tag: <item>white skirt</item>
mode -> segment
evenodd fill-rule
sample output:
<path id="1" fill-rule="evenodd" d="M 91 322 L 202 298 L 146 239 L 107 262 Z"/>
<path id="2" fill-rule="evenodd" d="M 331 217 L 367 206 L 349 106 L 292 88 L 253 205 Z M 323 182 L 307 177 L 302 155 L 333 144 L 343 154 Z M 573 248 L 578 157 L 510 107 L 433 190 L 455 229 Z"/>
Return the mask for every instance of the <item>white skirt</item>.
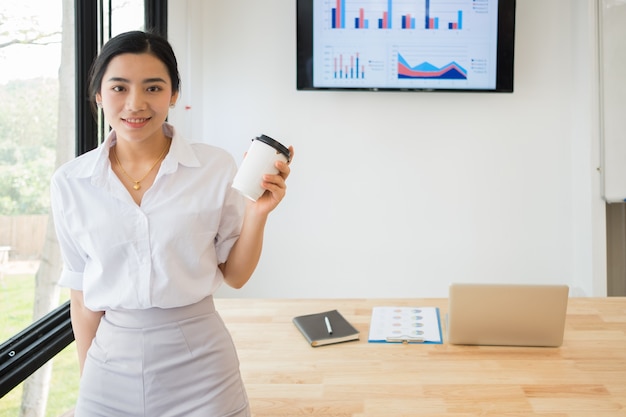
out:
<path id="1" fill-rule="evenodd" d="M 157 309 L 122 311 L 107 311 L 100 322 L 94 341 L 89 349 L 80 383 L 80 389 L 74 417 L 249 417 L 250 413 L 246 394 L 239 371 L 239 362 L 232 339 L 221 318 L 215 310 L 212 297 L 208 297 L 195 305 L 170 309 Z"/>

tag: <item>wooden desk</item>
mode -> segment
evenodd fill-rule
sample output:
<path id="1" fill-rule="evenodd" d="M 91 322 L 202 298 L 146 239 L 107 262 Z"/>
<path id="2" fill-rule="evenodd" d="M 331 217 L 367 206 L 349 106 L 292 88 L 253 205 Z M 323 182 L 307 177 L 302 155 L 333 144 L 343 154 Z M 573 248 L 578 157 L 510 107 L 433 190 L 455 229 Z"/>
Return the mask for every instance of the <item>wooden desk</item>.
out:
<path id="1" fill-rule="evenodd" d="M 216 305 L 232 334 L 239 353 L 241 369 L 255 417 L 309 416 L 326 417 L 504 416 L 596 417 L 626 416 L 626 298 L 570 298 L 563 346 L 559 348 L 537 348 L 437 345 L 372 344 L 367 342 L 371 309 L 374 305 L 438 306 L 443 319 L 447 310 L 447 299 L 300 300 L 216 299 Z M 338 308 L 361 332 L 361 341 L 311 348 L 291 322 L 293 316 L 323 311 Z"/>

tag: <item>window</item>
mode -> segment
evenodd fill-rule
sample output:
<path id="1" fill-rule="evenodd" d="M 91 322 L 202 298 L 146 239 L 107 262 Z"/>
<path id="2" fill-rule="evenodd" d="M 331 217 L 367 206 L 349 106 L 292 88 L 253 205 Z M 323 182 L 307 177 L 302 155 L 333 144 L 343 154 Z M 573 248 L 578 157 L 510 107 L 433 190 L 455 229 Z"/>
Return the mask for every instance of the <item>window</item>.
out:
<path id="1" fill-rule="evenodd" d="M 62 292 L 55 284 L 60 267 L 49 216 L 49 182 L 56 165 L 75 156 L 74 107 L 74 58 L 73 1 L 53 2 L 41 0 L 25 0 L 18 2 L 4 2 L 0 14 L 0 143 L 0 246 L 2 250 L 0 270 L 0 342 L 8 339 L 67 299 L 67 292 Z M 30 403 L 37 407 L 46 402 L 47 385 L 59 386 L 51 378 L 51 366 L 47 366 L 22 385 L 5 396 L 0 403 L 0 415 L 21 416 L 20 405 Z M 56 370 L 72 366 L 65 355 L 60 355 L 55 363 Z M 52 399 L 50 409 L 62 410 Z M 76 386 L 76 377 L 66 386 L 71 389 Z M 66 371 L 75 373 L 74 368 Z M 50 396 L 58 396 L 51 391 Z"/>
<path id="2" fill-rule="evenodd" d="M 49 180 L 56 166 L 98 145 L 98 135 L 87 134 L 84 125 L 95 125 L 88 106 L 77 91 L 86 81 L 85 69 L 76 73 L 75 68 L 87 68 L 94 56 L 85 56 L 83 45 L 86 39 L 97 39 L 100 43 L 121 32 L 152 27 L 164 33 L 167 0 L 91 0 L 51 2 L 47 0 L 23 0 L 19 2 L 4 2 L 0 7 L 0 343 L 23 333 L 34 340 L 38 338 L 26 329 L 35 320 L 67 303 L 69 292 L 56 286 L 61 264 L 49 214 Z M 0 402 L 0 416 L 32 415 L 58 417 L 73 407 L 78 387 L 78 369 L 75 346 L 65 348 L 42 368 L 4 396 Z M 97 18 L 98 24 L 83 20 L 80 10 Z M 48 325 L 59 318 L 46 316 L 42 321 Z M 0 357 L 0 369 L 11 357 Z M 37 346 L 33 348 L 40 351 L 50 346 Z M 0 386 L 4 377 L 0 371 Z M 75 31 L 80 34 L 76 43 Z M 77 22 L 75 12 L 81 17 Z"/>

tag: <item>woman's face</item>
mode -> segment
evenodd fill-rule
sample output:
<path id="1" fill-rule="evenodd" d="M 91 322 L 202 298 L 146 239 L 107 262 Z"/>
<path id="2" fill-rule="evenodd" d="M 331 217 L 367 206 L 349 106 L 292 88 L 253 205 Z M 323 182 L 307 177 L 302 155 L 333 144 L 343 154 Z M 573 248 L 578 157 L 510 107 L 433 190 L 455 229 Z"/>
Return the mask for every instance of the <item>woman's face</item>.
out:
<path id="1" fill-rule="evenodd" d="M 101 102 L 106 121 L 116 132 L 118 140 L 125 140 L 133 142 L 141 142 L 162 135 L 162 125 L 166 119 L 170 105 L 175 103 L 179 92 L 172 93 L 172 83 L 165 64 L 152 54 L 146 53 L 136 54 L 126 53 L 114 57 L 109 63 L 103 77 L 100 92 L 96 96 L 96 101 Z"/>

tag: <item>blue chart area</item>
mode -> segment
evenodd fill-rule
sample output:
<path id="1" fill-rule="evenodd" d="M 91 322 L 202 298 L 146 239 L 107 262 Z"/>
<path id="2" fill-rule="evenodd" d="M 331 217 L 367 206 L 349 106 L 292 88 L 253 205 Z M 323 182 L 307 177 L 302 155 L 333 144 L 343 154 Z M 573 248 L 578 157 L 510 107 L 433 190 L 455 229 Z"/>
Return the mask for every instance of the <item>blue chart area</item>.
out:
<path id="1" fill-rule="evenodd" d="M 438 67 L 426 61 L 414 66 L 410 65 L 401 54 L 398 54 L 398 79 L 435 79 L 458 80 L 467 80 L 467 70 L 463 67 L 454 61 L 451 62 L 441 67 Z"/>

